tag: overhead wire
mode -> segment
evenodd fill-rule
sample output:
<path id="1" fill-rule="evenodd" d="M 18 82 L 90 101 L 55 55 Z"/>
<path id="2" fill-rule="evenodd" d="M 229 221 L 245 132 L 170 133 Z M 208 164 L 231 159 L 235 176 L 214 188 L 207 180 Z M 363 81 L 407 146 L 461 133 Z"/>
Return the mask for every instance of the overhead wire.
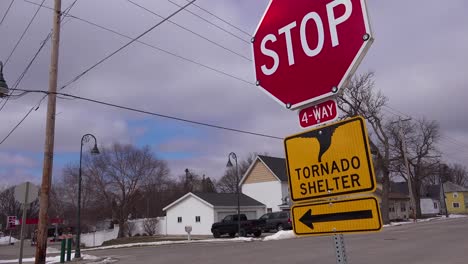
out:
<path id="1" fill-rule="evenodd" d="M 10 10 L 12 6 L 15 1 L 16 0 L 12 0 L 9 5 L 5 13 L 0 21 L 0 26 L 1 26 Z"/>
<path id="2" fill-rule="evenodd" d="M 15 83 L 10 93 L 5 102 L 0 109 L 1 112 L 7 102 L 11 97 L 14 91 L 18 90 L 18 86 L 26 74 L 29 70 L 31 66 L 45 45 L 51 37 L 51 33 L 50 31 L 45 39 L 41 44 L 39 48 L 33 57 L 30 61 L 25 69 Z M 33 105 L 23 117 L 10 131 L 0 142 L 0 145 L 7 140 L 10 136 L 25 120 L 32 112 L 33 110 L 37 111 L 41 104 L 47 96 L 47 94 L 40 98 L 37 103 Z M 76 0 L 64 10 L 63 15 L 68 14 L 75 5 L 78 0 Z M 66 16 L 61 16 L 61 23 L 62 23 Z"/>
<path id="3" fill-rule="evenodd" d="M 170 20 L 168 20 L 168 22 L 174 25 L 203 39 L 227 51 L 244 59 L 251 62 L 253 60 L 252 59 L 248 57 L 222 45 L 200 34 L 188 28 L 181 25 Z M 165 17 L 139 4 L 132 1 L 132 0 L 128 0 L 126 1 L 140 8 L 141 9 L 146 11 L 160 18 L 164 18 Z"/>
<path id="4" fill-rule="evenodd" d="M 214 23 L 199 15 L 187 9 L 184 11 L 187 12 L 193 15 L 210 24 L 221 30 L 234 37 L 240 40 L 245 43 L 246 43 L 250 45 L 251 43 L 248 41 L 242 38 L 227 30 Z M 170 0 L 166 0 L 176 6 L 180 7 L 181 5 Z"/>
<path id="5" fill-rule="evenodd" d="M 237 80 L 249 84 L 254 85 L 256 84 L 252 81 L 247 80 L 229 73 L 213 67 L 183 56 L 173 52 L 163 49 L 159 47 L 140 40 L 138 40 L 135 42 L 150 48 L 177 58 L 182 60 L 204 68 L 209 70 L 223 75 Z M 129 36 L 117 31 L 88 20 L 82 18 L 71 14 L 67 14 L 66 16 L 88 24 L 114 34 L 131 40 L 133 38 Z M 32 4 L 37 4 L 27 0 L 23 0 Z M 54 10 L 52 8 L 45 6 L 43 8 Z"/>
<path id="6" fill-rule="evenodd" d="M 206 9 L 195 3 L 192 5 L 207 13 L 221 21 L 235 29 L 236 29 L 241 32 L 245 34 L 246 36 L 251 37 L 253 35 L 245 30 L 244 30 L 230 22 L 209 11 Z"/>
<path id="7" fill-rule="evenodd" d="M 48 41 L 51 37 L 52 33 L 50 31 L 49 33 L 43 41 L 42 41 L 40 46 L 26 67 L 15 82 L 14 83 L 10 89 L 10 95 L 15 91 L 36 59 Z M 76 0 L 64 10 L 63 14 L 66 15 L 73 7 L 77 2 L 79 0 Z M 2 111 L 7 103 L 12 97 L 8 95 L 0 108 L 0 111 Z M 61 21 L 62 25 L 65 25 L 68 21 L 63 22 L 66 16 L 62 16 Z"/>
<path id="8" fill-rule="evenodd" d="M 64 85 L 60 87 L 60 91 L 64 89 L 84 76 L 90 71 L 98 66 L 107 60 L 127 47 L 136 41 L 150 32 L 154 29 L 162 24 L 183 10 L 197 0 L 193 0 L 191 1 L 174 12 L 161 21 L 160 21 L 130 41 L 111 53 L 91 66 L 71 80 Z"/>
<path id="9" fill-rule="evenodd" d="M 72 98 L 90 102 L 111 107 L 139 113 L 178 121 L 197 125 L 207 127 L 223 130 L 256 136 L 264 137 L 274 139 L 283 140 L 284 138 L 276 136 L 244 130 L 233 128 L 217 125 L 207 123 L 188 119 L 155 112 L 148 111 L 126 106 L 116 104 L 94 99 L 61 92 L 49 93 L 51 92 L 40 90 L 28 90 L 18 89 L 18 91 L 28 92 L 35 93 L 44 93 L 46 97 L 49 94 L 53 94 Z M 0 142 L 1 145 L 14 131 L 24 120 L 28 116 L 25 116 L 4 139 Z M 28 114 L 32 112 L 32 111 L 36 105 L 29 110 Z"/>
<path id="10" fill-rule="evenodd" d="M 45 1 L 46 0 L 42 0 L 42 1 L 33 16 L 30 20 L 27 26 L 24 30 L 18 41 L 16 43 L 13 49 L 7 58 L 4 64 L 6 66 L 19 45 L 23 39 L 36 17 L 39 12 Z"/>

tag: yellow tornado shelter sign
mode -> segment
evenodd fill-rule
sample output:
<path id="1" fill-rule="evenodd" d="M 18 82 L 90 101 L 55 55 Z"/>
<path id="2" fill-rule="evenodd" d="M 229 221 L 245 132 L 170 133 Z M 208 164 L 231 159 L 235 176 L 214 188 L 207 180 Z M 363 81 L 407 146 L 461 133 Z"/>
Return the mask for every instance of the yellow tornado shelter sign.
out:
<path id="1" fill-rule="evenodd" d="M 361 116 L 349 119 L 331 124 L 288 137 L 284 140 L 291 198 L 295 202 L 362 192 L 373 192 L 376 188 L 374 171 L 371 158 L 365 121 Z"/>

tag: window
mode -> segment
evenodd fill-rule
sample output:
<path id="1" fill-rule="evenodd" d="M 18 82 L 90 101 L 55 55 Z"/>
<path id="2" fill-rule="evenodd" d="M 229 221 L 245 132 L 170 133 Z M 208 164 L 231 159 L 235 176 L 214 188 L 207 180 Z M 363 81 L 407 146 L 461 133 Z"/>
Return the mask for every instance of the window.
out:
<path id="1" fill-rule="evenodd" d="M 272 208 L 267 208 L 267 213 L 271 213 L 272 212 Z"/>
<path id="2" fill-rule="evenodd" d="M 395 212 L 395 208 L 393 207 L 389 207 L 389 212 Z"/>
<path id="3" fill-rule="evenodd" d="M 454 202 L 453 204 L 453 208 L 460 208 L 460 204 L 458 202 Z"/>
<path id="4" fill-rule="evenodd" d="M 458 198 L 458 193 L 454 192 L 456 193 L 453 193 L 453 198 Z"/>
<path id="5" fill-rule="evenodd" d="M 200 216 L 196 216 L 195 218 L 196 222 L 200 222 Z"/>
<path id="6" fill-rule="evenodd" d="M 438 209 L 438 205 L 435 201 L 434 204 L 434 209 Z"/>
<path id="7" fill-rule="evenodd" d="M 289 218 L 288 213 L 286 212 L 281 212 L 279 216 L 281 218 Z"/>
<path id="8" fill-rule="evenodd" d="M 182 223 L 182 217 L 178 217 L 177 220 L 178 223 Z"/>
<path id="9" fill-rule="evenodd" d="M 406 212 L 406 203 L 404 202 L 402 202 L 400 206 L 401 206 L 401 212 Z"/>

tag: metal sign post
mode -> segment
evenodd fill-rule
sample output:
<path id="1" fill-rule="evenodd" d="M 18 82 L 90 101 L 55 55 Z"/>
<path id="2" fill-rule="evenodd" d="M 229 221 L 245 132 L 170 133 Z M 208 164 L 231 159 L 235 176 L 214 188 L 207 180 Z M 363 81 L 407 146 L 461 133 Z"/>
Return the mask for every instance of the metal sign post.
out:
<path id="1" fill-rule="evenodd" d="M 19 264 L 22 264 L 23 252 L 24 240 L 24 236 L 26 221 L 26 217 L 27 209 L 29 208 L 29 204 L 36 200 L 38 196 L 38 187 L 29 182 L 25 182 L 15 187 L 14 194 L 15 200 L 22 204 L 23 209 L 20 236 L 20 249 Z"/>
<path id="2" fill-rule="evenodd" d="M 336 256 L 336 263 L 339 264 L 347 264 L 347 258 L 345 246 L 344 238 L 343 234 L 334 234 L 333 237 L 334 244 Z"/>
<path id="3" fill-rule="evenodd" d="M 29 207 L 27 201 L 28 203 L 28 197 L 30 184 L 28 181 L 26 184 L 26 190 L 24 195 L 23 206 L 22 219 L 20 235 L 20 249 L 19 264 L 22 264 L 23 253 L 24 239 L 24 231 L 26 223 L 26 215 L 28 207 Z"/>

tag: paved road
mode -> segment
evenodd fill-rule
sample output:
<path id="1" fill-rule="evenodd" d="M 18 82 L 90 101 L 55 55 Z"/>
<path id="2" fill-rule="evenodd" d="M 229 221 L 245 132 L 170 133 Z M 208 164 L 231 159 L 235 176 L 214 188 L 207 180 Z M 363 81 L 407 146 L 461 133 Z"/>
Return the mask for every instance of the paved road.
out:
<path id="1" fill-rule="evenodd" d="M 307 237 L 287 240 L 264 242 L 222 243 L 174 245 L 94 251 L 86 253 L 101 256 L 112 256 L 119 259 L 118 263 L 127 264 L 147 263 L 170 264 L 186 263 L 203 264 L 247 263 L 264 264 L 282 264 L 286 263 L 305 264 L 317 263 L 326 264 L 336 264 L 333 248 L 333 242 L 331 237 Z M 412 264 L 468 264 L 468 218 L 461 218 L 442 221 L 425 222 L 386 228 L 381 233 L 362 235 L 346 235 L 345 239 L 348 253 L 348 262 L 354 264 L 395 264 L 399 263 Z"/>

